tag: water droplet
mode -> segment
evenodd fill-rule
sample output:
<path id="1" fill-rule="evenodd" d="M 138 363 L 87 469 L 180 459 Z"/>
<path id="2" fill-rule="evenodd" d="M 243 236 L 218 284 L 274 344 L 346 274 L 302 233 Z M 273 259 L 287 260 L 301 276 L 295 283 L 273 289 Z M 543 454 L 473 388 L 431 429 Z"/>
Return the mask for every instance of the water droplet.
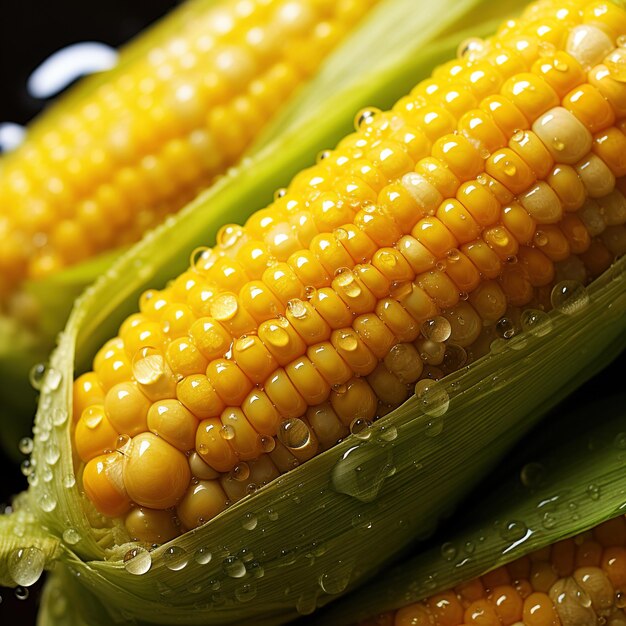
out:
<path id="1" fill-rule="evenodd" d="M 334 489 L 339 492 L 343 493 L 363 502 L 371 502 L 375 500 L 385 480 L 389 475 L 389 468 L 393 466 L 393 459 L 391 450 L 389 446 L 384 447 L 366 442 L 353 447 L 347 450 L 333 468 L 331 475 L 331 482 Z"/>
<path id="2" fill-rule="evenodd" d="M 274 438 L 266 435 L 262 435 L 259 439 L 260 446 L 263 451 L 267 453 L 271 452 L 274 450 L 276 443 Z"/>
<path id="3" fill-rule="evenodd" d="M 452 328 L 450 322 L 444 316 L 437 316 L 424 322 L 421 327 L 421 334 L 428 340 L 438 343 L 447 341 L 451 335 Z"/>
<path id="4" fill-rule="evenodd" d="M 544 231 L 538 230 L 535 233 L 534 238 L 534 242 L 537 246 L 542 247 L 548 244 L 548 238 Z"/>
<path id="5" fill-rule="evenodd" d="M 45 385 L 46 389 L 52 391 L 56 391 L 59 387 L 62 381 L 62 374 L 60 371 L 53 368 L 49 368 L 46 375 L 45 380 Z"/>
<path id="6" fill-rule="evenodd" d="M 621 591 L 616 591 L 615 596 L 615 604 L 617 608 L 622 609 L 626 608 L 626 593 L 625 593 Z"/>
<path id="7" fill-rule="evenodd" d="M 356 114 L 354 122 L 355 130 L 359 130 L 371 125 L 374 119 L 377 114 L 381 113 L 380 109 L 373 107 L 370 107 L 363 109 Z"/>
<path id="8" fill-rule="evenodd" d="M 46 371 L 46 365 L 43 363 L 39 363 L 34 365 L 31 369 L 29 373 L 29 380 L 32 387 L 36 390 L 41 390 Z"/>
<path id="9" fill-rule="evenodd" d="M 433 417 L 427 422 L 424 434 L 429 437 L 435 437 L 439 435 L 443 432 L 444 426 L 444 421 L 443 417 Z"/>
<path id="10" fill-rule="evenodd" d="M 393 441 L 397 438 L 398 434 L 397 428 L 393 425 L 385 425 L 380 427 L 378 433 L 378 437 L 379 441 L 385 442 L 389 442 Z"/>
<path id="11" fill-rule="evenodd" d="M 275 191 L 274 196 L 274 200 L 277 200 L 283 197 L 287 194 L 287 189 L 285 188 L 280 188 Z"/>
<path id="12" fill-rule="evenodd" d="M 339 561 L 326 572 L 321 575 L 319 579 L 319 585 L 324 592 L 332 595 L 342 593 L 347 587 L 350 581 L 353 569 L 352 565 L 349 563 Z"/>
<path id="13" fill-rule="evenodd" d="M 25 459 L 21 464 L 20 466 L 21 472 L 24 476 L 28 477 L 29 476 L 33 473 L 34 469 L 33 463 L 32 463 L 30 459 Z"/>
<path id="14" fill-rule="evenodd" d="M 67 421 L 68 415 L 68 411 L 63 408 L 59 407 L 55 407 L 51 412 L 51 421 L 54 426 L 62 426 Z"/>
<path id="15" fill-rule="evenodd" d="M 496 330 L 499 335 L 504 339 L 508 339 L 512 338 L 515 334 L 515 326 L 513 321 L 509 317 L 503 316 L 505 317 L 500 318 L 496 324 Z"/>
<path id="16" fill-rule="evenodd" d="M 81 541 L 81 535 L 76 529 L 72 528 L 68 528 L 63 531 L 63 540 L 66 544 L 70 545 L 74 545 Z"/>
<path id="17" fill-rule="evenodd" d="M 531 309 L 527 309 L 522 312 L 520 319 L 520 324 L 523 331 L 528 332 L 535 336 L 540 337 L 548 335 L 552 329 L 552 322 L 550 316 L 543 311 Z"/>
<path id="18" fill-rule="evenodd" d="M 584 309 L 589 304 L 589 296 L 585 287 L 580 283 L 576 281 L 567 280 L 557 283 L 551 293 L 551 302 L 553 307 L 558 310 L 567 315 L 573 315 Z"/>
<path id="19" fill-rule="evenodd" d="M 42 511 L 49 513 L 53 511 L 56 507 L 57 503 L 56 499 L 50 493 L 45 493 L 41 495 L 39 501 L 39 505 Z"/>
<path id="20" fill-rule="evenodd" d="M 52 442 L 48 442 L 44 448 L 44 458 L 46 462 L 50 465 L 55 465 L 58 461 L 60 457 L 61 452 L 59 447 L 56 443 Z"/>
<path id="21" fill-rule="evenodd" d="M 230 473 L 230 477 L 234 480 L 240 481 L 245 481 L 249 478 L 250 474 L 250 466 L 244 461 L 237 463 Z"/>
<path id="22" fill-rule="evenodd" d="M 303 594 L 298 597 L 295 608 L 300 615 L 310 615 L 315 611 L 316 607 L 317 598 L 316 594 Z"/>
<path id="23" fill-rule="evenodd" d="M 418 381 L 415 387 L 415 394 L 417 398 L 419 406 L 424 413 L 433 417 L 440 417 L 446 413 L 449 407 L 449 396 L 443 385 L 439 382 L 427 379 L 423 379 Z"/>
<path id="24" fill-rule="evenodd" d="M 14 594 L 17 600 L 23 601 L 29 598 L 29 590 L 23 586 L 17 586 L 14 591 Z"/>
<path id="25" fill-rule="evenodd" d="M 444 559 L 448 561 L 451 561 L 456 558 L 458 552 L 456 546 L 450 542 L 445 542 L 441 547 L 441 554 Z"/>
<path id="26" fill-rule="evenodd" d="M 558 521 L 556 517 L 553 513 L 549 512 L 545 512 L 542 518 L 542 526 L 549 530 L 555 527 Z"/>
<path id="27" fill-rule="evenodd" d="M 248 602 L 252 600 L 256 597 L 257 591 L 255 583 L 247 583 L 235 589 L 235 596 L 238 601 L 243 602 Z"/>
<path id="28" fill-rule="evenodd" d="M 239 558 L 232 556 L 225 558 L 222 565 L 224 571 L 229 577 L 234 578 L 241 578 L 246 575 L 246 568 L 243 562 Z"/>
<path id="29" fill-rule="evenodd" d="M 7 563 L 7 568 L 10 576 L 17 585 L 24 586 L 29 586 L 35 583 L 40 577 L 43 571 L 45 564 L 45 556 L 42 550 L 36 547 L 28 547 L 24 548 L 19 548 L 10 553 Z"/>
<path id="30" fill-rule="evenodd" d="M 298 450 L 307 446 L 311 440 L 311 433 L 307 424 L 302 420 L 298 418 L 290 418 L 282 422 L 279 427 L 278 434 L 278 439 L 288 448 Z"/>
<path id="31" fill-rule="evenodd" d="M 129 550 L 124 556 L 124 567 L 130 574 L 137 575 L 142 575 L 149 571 L 152 565 L 152 558 L 149 551 L 141 547 L 136 547 Z"/>
<path id="32" fill-rule="evenodd" d="M 537 488 L 542 484 L 545 478 L 545 467 L 540 463 L 534 461 L 523 466 L 520 473 L 520 478 L 521 482 L 525 487 L 532 488 Z"/>
<path id="33" fill-rule="evenodd" d="M 167 568 L 173 571 L 178 571 L 184 569 L 187 565 L 189 561 L 189 556 L 187 552 L 184 548 L 177 546 L 168 547 L 163 554 L 163 560 Z"/>
<path id="34" fill-rule="evenodd" d="M 33 442 L 32 438 L 28 437 L 23 437 L 20 441 L 18 446 L 19 450 L 22 454 L 27 455 L 31 454 L 33 449 Z"/>
<path id="35" fill-rule="evenodd" d="M 166 372 L 166 363 L 165 358 L 161 351 L 151 347 L 144 347 L 137 352 L 133 358 L 132 367 L 133 376 L 139 384 L 148 386 L 153 385 L 159 382 Z"/>
<path id="36" fill-rule="evenodd" d="M 350 425 L 350 432 L 356 437 L 363 440 L 367 440 L 371 435 L 371 423 L 369 420 L 362 418 L 355 418 Z"/>
<path id="37" fill-rule="evenodd" d="M 212 559 L 212 553 L 208 548 L 202 547 L 197 549 L 193 557 L 196 563 L 203 565 L 208 564 Z"/>
<path id="38" fill-rule="evenodd" d="M 220 434 L 223 439 L 229 441 L 235 439 L 236 432 L 233 426 L 229 425 L 223 425 L 220 430 Z"/>
<path id="39" fill-rule="evenodd" d="M 258 520 L 256 516 L 252 513 L 248 513 L 244 515 L 242 523 L 242 527 L 246 530 L 254 530 L 257 526 Z"/>
<path id="40" fill-rule="evenodd" d="M 268 518 L 272 521 L 274 521 L 278 520 L 279 516 L 278 512 L 274 509 L 269 509 L 267 510 L 267 514 Z"/>
<path id="41" fill-rule="evenodd" d="M 302 300 L 296 298 L 288 301 L 287 305 L 287 309 L 292 316 L 296 319 L 300 320 L 306 317 L 307 313 L 307 308 L 305 304 Z"/>
<path id="42" fill-rule="evenodd" d="M 505 522 L 501 529 L 500 533 L 503 539 L 510 541 L 518 541 L 526 535 L 527 531 L 527 527 L 523 522 L 519 521 L 511 520 L 512 521 Z"/>
<path id="43" fill-rule="evenodd" d="M 601 489 L 599 485 L 593 483 L 587 486 L 586 492 L 588 497 L 592 500 L 596 501 L 600 499 L 601 495 Z"/>

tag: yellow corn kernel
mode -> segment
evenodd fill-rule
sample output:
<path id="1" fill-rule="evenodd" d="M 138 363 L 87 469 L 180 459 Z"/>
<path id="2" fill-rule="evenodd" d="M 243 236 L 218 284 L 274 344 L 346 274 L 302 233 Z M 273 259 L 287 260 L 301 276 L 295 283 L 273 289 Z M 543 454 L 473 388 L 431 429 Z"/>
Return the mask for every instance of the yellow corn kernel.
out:
<path id="1" fill-rule="evenodd" d="M 123 457 L 116 452 L 95 457 L 86 463 L 82 477 L 82 485 L 88 497 L 98 511 L 104 515 L 112 517 L 119 517 L 128 511 L 131 506 L 131 501 L 126 491 L 122 475 Z"/>
<path id="2" fill-rule="evenodd" d="M 86 462 L 95 457 L 104 453 L 115 449 L 118 438 L 120 434 L 112 425 L 106 414 L 103 406 L 95 404 L 85 409 L 77 423 L 74 435 L 76 450 L 81 459 Z"/>
<path id="3" fill-rule="evenodd" d="M 73 412 L 73 421 L 76 422 L 80 417 L 85 409 L 91 405 L 102 404 L 104 398 L 104 394 L 101 385 L 100 380 L 95 372 L 87 372 L 76 379 L 73 388 L 72 408 Z"/>

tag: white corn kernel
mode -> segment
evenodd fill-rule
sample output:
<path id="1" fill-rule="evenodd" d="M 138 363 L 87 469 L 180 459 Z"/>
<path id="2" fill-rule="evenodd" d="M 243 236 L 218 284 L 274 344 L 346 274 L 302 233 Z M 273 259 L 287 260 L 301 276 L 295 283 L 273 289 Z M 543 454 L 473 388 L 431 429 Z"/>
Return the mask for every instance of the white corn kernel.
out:
<path id="1" fill-rule="evenodd" d="M 584 157 L 591 149 L 592 143 L 592 136 L 586 127 L 571 113 L 563 107 L 554 107 L 537 119 L 531 128 L 547 147 L 557 163 L 574 164 Z"/>

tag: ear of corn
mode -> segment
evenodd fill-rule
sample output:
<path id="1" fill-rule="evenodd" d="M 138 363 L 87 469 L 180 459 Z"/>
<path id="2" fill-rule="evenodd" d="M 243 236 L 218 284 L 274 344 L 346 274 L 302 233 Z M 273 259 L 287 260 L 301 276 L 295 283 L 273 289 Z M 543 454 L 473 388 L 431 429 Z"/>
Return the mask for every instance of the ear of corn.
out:
<path id="1" fill-rule="evenodd" d="M 26 381 L 29 368 L 46 357 L 75 297 L 107 268 L 118 252 L 186 203 L 238 161 L 272 117 L 372 8 L 377 0 L 326 2 L 322 0 L 251 2 L 200 0 L 180 9 L 122 52 L 116 69 L 86 81 L 30 126 L 24 144 L 0 159 L 0 341 L 0 373 Z M 34 399 L 22 386 L 15 399 L 3 398 L 3 410 L 20 429 L 14 414 L 34 414 Z"/>
<path id="2" fill-rule="evenodd" d="M 320 614 L 319 623 L 334 625 L 357 623 L 402 626 L 429 623 L 433 626 L 490 623 L 494 616 L 505 626 L 519 621 L 528 624 L 561 623 L 595 623 L 603 618 L 609 623 L 619 623 L 623 618 L 625 538 L 623 462 L 625 395 L 612 393 L 597 378 L 594 387 L 610 393 L 599 402 L 574 403 L 582 394 L 575 395 L 551 414 L 552 429 L 537 428 L 515 448 L 513 460 L 500 467 L 498 484 L 486 498 L 477 495 L 467 502 L 464 527 L 438 540 L 361 589 Z M 435 607 L 439 599 L 452 610 L 448 613 L 438 613 Z M 574 434 L 567 441 L 562 437 L 563 430 Z M 602 420 L 589 420 L 590 413 L 600 416 Z"/>
<path id="3" fill-rule="evenodd" d="M 442 421 L 439 401 L 435 413 L 427 398 L 412 399 L 369 431 L 367 442 L 353 436 L 233 506 L 201 528 L 150 552 L 138 544 L 119 544 L 128 536 L 119 522 L 112 525 L 81 506 L 80 486 L 65 480 L 75 472 L 71 450 L 71 391 L 74 361 L 88 361 L 102 342 L 101 320 L 121 321 L 128 312 L 128 303 L 147 282 L 165 279 L 186 265 L 188 252 L 200 237 L 193 232 L 214 233 L 218 219 L 259 191 L 256 177 L 281 167 L 297 150 L 292 151 L 260 159 L 239 169 L 239 177 L 228 179 L 134 249 L 78 305 L 54 355 L 44 386 L 37 426 L 35 458 L 43 471 L 50 467 L 52 480 L 33 480 L 24 506 L 60 543 L 67 528 L 77 531 L 64 546 L 62 560 L 81 575 L 77 581 L 97 596 L 113 617 L 131 617 L 151 623 L 277 623 L 299 613 L 306 613 L 350 589 L 385 563 L 417 535 L 429 535 L 436 522 L 552 404 L 623 349 L 623 309 L 608 307 L 623 295 L 623 260 L 588 289 L 578 315 L 552 314 L 550 333 L 528 332 L 469 368 L 448 377 L 441 387 L 451 400 Z M 393 528 L 384 545 L 373 546 L 369 529 Z M 213 592 L 204 605 L 191 597 L 198 587 Z M 415 456 L 431 461 L 430 470 L 416 473 Z M 240 599 L 250 592 L 264 601 L 247 604 Z M 506 424 L 501 418 L 502 405 L 512 406 Z M 317 134 L 309 129 L 300 136 L 305 143 Z M 293 581 L 287 594 L 281 594 L 285 578 Z M 216 212 L 209 219 L 202 209 L 210 204 Z M 16 522 L 15 517 L 2 520 L 8 531 Z M 214 555 L 210 563 L 201 563 L 207 549 Z M 180 572 L 172 559 L 187 561 Z M 219 595 L 208 586 L 219 579 Z M 130 269 L 146 268 L 128 280 Z M 304 530 L 297 535 L 290 531 L 297 525 Z M 604 325 L 597 324 L 597 316 L 607 317 Z"/>

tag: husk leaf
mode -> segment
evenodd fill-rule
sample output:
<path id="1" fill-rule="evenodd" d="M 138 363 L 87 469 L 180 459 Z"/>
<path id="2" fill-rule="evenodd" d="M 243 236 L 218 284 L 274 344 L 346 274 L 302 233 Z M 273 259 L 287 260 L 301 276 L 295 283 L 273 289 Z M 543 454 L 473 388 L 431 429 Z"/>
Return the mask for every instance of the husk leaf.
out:
<path id="1" fill-rule="evenodd" d="M 382 575 L 322 612 L 310 623 L 332 626 L 344 626 L 417 601 L 471 579 L 538 549 L 587 530 L 613 517 L 626 514 L 626 394 L 617 392 L 607 397 L 593 397 L 593 390 L 588 390 L 587 401 L 576 407 L 571 401 L 552 413 L 549 426 L 543 423 L 518 445 L 513 461 L 509 461 L 495 473 L 500 478 L 497 489 L 490 490 L 487 483 L 482 498 L 475 493 L 470 509 L 462 512 L 463 521 L 450 536 L 444 535 L 429 550 L 419 549 Z"/>

